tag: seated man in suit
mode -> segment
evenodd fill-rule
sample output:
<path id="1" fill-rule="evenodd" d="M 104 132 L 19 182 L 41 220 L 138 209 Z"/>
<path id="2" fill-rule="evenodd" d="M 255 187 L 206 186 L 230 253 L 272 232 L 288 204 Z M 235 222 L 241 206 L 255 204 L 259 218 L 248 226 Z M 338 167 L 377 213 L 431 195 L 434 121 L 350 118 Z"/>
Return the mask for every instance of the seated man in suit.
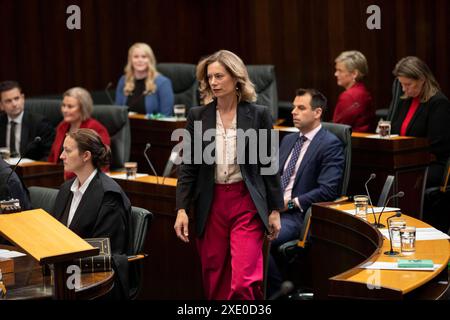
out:
<path id="1" fill-rule="evenodd" d="M 342 180 L 345 161 L 342 142 L 332 133 L 322 127 L 321 122 L 322 115 L 326 109 L 327 100 L 323 94 L 313 89 L 297 89 L 292 112 L 294 125 L 301 132 L 289 134 L 282 140 L 279 153 L 281 182 L 284 198 L 285 207 L 281 215 L 281 231 L 277 239 L 272 241 L 268 275 L 268 297 L 278 292 L 283 281 L 281 271 L 284 261 L 278 254 L 278 247 L 285 242 L 298 238 L 302 227 L 305 213 L 313 203 L 334 200 L 338 197 L 338 190 Z"/>
<path id="2" fill-rule="evenodd" d="M 54 129 L 50 123 L 41 115 L 24 110 L 25 99 L 20 86 L 17 82 L 11 81 L 5 81 L 0 83 L 0 108 L 5 112 L 0 114 L 0 147 L 6 147 L 10 149 L 11 157 L 19 157 L 21 156 L 35 160 L 46 160 L 53 142 L 54 136 Z M 33 142 L 36 137 L 40 137 L 40 141 Z"/>

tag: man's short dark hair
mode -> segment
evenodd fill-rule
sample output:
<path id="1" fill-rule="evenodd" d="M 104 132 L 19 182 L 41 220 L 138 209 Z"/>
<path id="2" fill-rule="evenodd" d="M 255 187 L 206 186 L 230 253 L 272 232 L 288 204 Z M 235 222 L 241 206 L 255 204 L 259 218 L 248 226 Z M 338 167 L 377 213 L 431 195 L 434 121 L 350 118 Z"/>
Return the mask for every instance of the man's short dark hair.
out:
<path id="1" fill-rule="evenodd" d="M 2 93 L 16 88 L 19 89 L 20 93 L 22 93 L 22 89 L 18 82 L 9 80 L 7 81 L 0 82 L 0 98 L 1 100 Z"/>
<path id="2" fill-rule="evenodd" d="M 313 110 L 320 108 L 322 109 L 322 116 L 325 112 L 327 107 L 327 99 L 322 93 L 315 89 L 310 88 L 306 89 L 301 88 L 296 90 L 296 96 L 302 96 L 306 94 L 310 94 L 311 96 L 311 106 Z"/>

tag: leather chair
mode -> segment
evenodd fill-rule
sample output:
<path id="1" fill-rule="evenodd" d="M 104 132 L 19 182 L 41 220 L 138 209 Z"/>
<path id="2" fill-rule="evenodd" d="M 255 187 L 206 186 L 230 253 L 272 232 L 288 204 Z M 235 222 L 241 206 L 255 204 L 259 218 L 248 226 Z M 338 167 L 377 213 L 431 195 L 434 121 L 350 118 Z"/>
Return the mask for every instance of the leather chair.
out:
<path id="1" fill-rule="evenodd" d="M 55 129 L 63 119 L 61 112 L 61 99 L 52 99 L 26 98 L 25 101 L 25 109 L 31 112 L 40 114 L 46 117 Z"/>
<path id="2" fill-rule="evenodd" d="M 391 122 L 394 116 L 397 111 L 398 105 L 400 100 L 400 96 L 403 95 L 402 87 L 397 78 L 395 78 L 392 85 L 392 98 L 390 103 L 389 108 L 380 109 L 376 110 L 376 116 L 377 122 L 382 118 Z"/>
<path id="3" fill-rule="evenodd" d="M 129 161 L 131 140 L 130 126 L 128 116 L 128 108 L 123 106 L 101 105 L 94 105 L 92 116 L 106 127 L 111 139 L 111 148 L 112 156 L 110 168 L 113 169 L 122 168 L 125 162 Z M 44 115 L 55 128 L 63 119 L 61 112 L 61 100 L 45 99 L 26 99 L 25 108 L 30 111 Z"/>
<path id="4" fill-rule="evenodd" d="M 92 116 L 94 118 L 104 125 L 108 131 L 111 139 L 111 148 L 112 156 L 110 168 L 112 169 L 123 168 L 125 162 L 129 160 L 130 153 L 131 139 L 130 125 L 128 115 L 128 107 L 114 105 L 94 105 Z"/>
<path id="5" fill-rule="evenodd" d="M 152 213 L 145 209 L 132 206 L 130 225 L 131 237 L 128 260 L 129 262 L 129 298 L 133 300 L 137 297 L 142 287 L 143 267 L 143 263 L 142 259 L 147 255 L 142 254 L 144 247 L 145 239 L 153 217 Z"/>
<path id="6" fill-rule="evenodd" d="M 377 204 L 378 207 L 383 207 L 385 204 L 390 192 L 392 188 L 393 183 L 395 179 L 395 176 L 391 175 L 388 175 L 386 179 L 385 183 L 382 190 L 378 201 Z"/>
<path id="7" fill-rule="evenodd" d="M 198 83 L 196 77 L 196 67 L 194 64 L 178 63 L 158 63 L 157 66 L 157 70 L 162 74 L 167 77 L 171 80 L 174 93 L 174 104 L 182 104 L 186 105 L 187 111 L 191 107 L 199 105 L 198 94 Z"/>
<path id="8" fill-rule="evenodd" d="M 254 84 L 257 95 L 257 104 L 268 106 L 271 111 L 272 116 L 274 123 L 278 118 L 278 98 L 276 78 L 275 71 L 275 67 L 272 65 L 246 65 L 247 69 L 250 79 Z"/>
<path id="9" fill-rule="evenodd" d="M 351 142 L 352 128 L 348 125 L 326 122 L 322 122 L 322 126 L 337 136 L 341 141 L 343 143 L 344 149 L 345 164 L 342 181 L 339 190 L 339 195 L 341 196 L 346 195 L 350 176 L 351 166 L 351 159 L 352 155 L 351 150 L 352 149 Z"/>
<path id="10" fill-rule="evenodd" d="M 31 204 L 33 209 L 41 208 L 45 210 L 46 212 L 51 213 L 59 190 L 57 189 L 42 187 L 32 186 L 28 188 L 30 199 Z"/>

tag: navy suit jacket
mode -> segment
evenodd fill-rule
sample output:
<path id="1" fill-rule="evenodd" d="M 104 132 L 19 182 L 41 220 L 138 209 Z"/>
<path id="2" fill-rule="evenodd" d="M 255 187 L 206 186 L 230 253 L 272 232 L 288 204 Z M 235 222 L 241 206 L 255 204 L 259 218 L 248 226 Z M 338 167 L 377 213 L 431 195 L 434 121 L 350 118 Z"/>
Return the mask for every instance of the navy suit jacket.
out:
<path id="1" fill-rule="evenodd" d="M 301 208 L 304 212 L 310 207 L 312 203 L 335 200 L 339 196 L 338 191 L 342 180 L 345 161 L 342 142 L 332 133 L 322 127 L 310 143 L 297 172 L 292 192 L 292 199 L 298 197 Z M 287 159 L 293 148 L 299 133 L 293 133 L 286 136 L 282 141 L 280 148 L 280 172 L 282 173 Z"/>

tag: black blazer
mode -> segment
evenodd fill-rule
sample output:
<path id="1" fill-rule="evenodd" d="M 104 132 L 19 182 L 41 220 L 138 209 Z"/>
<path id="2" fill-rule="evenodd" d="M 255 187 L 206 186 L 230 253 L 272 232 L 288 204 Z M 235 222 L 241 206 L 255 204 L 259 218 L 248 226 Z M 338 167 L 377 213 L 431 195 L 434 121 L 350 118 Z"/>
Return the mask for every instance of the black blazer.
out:
<path id="1" fill-rule="evenodd" d="M 183 163 L 179 168 L 178 180 L 176 194 L 176 208 L 188 210 L 192 200 L 195 206 L 196 232 L 200 237 L 203 233 L 214 195 L 215 173 L 215 165 L 203 163 L 194 165 L 192 160 L 190 164 Z M 266 228 L 268 228 L 268 214 L 273 210 L 280 210 L 284 207 L 284 203 L 280 183 L 280 179 L 277 167 L 274 175 L 261 175 L 261 168 L 270 167 L 270 163 L 263 166 L 258 156 L 255 164 L 249 164 L 249 137 L 245 141 L 245 164 L 240 164 L 240 168 L 243 179 L 261 218 Z M 245 130 L 250 129 L 272 129 L 272 117 L 267 107 L 241 102 L 237 109 L 237 129 Z M 198 135 L 194 137 L 194 121 L 201 121 L 202 127 L 202 136 L 207 129 L 216 129 L 216 101 L 204 106 L 191 108 L 188 115 L 186 128 L 195 142 L 202 141 Z M 201 149 L 202 153 L 207 146 L 209 150 L 215 146 L 215 137 L 210 141 L 203 141 Z M 191 155 L 190 159 L 194 158 L 194 144 L 190 144 Z M 268 141 L 270 147 L 270 133 Z M 277 163 L 278 159 L 273 159 Z"/>
<path id="2" fill-rule="evenodd" d="M 24 111 L 21 130 L 20 154 L 27 158 L 46 161 L 55 136 L 55 130 L 47 119 L 43 116 L 39 114 L 30 112 L 25 109 Z M 2 112 L 0 115 L 0 147 L 6 147 L 6 134 L 8 118 L 6 113 Z M 26 147 L 38 136 L 42 138 L 39 143 L 35 143 L 29 146 L 28 151 Z"/>
<path id="3" fill-rule="evenodd" d="M 428 176 L 428 186 L 440 185 L 445 165 L 450 156 L 450 103 L 447 97 L 442 93 L 438 91 L 428 102 L 420 104 L 409 124 L 406 131 L 406 135 L 411 136 L 428 138 L 430 145 L 430 152 L 435 155 L 436 159 L 430 166 L 430 170 Z M 412 99 L 400 100 L 398 110 L 394 116 L 392 122 L 391 133 L 399 133 L 404 120 L 411 104 Z"/>
<path id="4" fill-rule="evenodd" d="M 131 205 L 129 200 L 120 187 L 114 180 L 99 171 L 93 179 L 87 189 L 82 198 L 69 227 L 75 233 L 82 238 L 110 237 L 112 254 L 126 254 L 130 243 L 129 227 L 131 210 Z M 75 178 L 72 178 L 61 185 L 60 190 L 56 199 L 52 214 L 56 219 L 61 220 L 65 208 L 71 192 L 70 188 Z"/>

